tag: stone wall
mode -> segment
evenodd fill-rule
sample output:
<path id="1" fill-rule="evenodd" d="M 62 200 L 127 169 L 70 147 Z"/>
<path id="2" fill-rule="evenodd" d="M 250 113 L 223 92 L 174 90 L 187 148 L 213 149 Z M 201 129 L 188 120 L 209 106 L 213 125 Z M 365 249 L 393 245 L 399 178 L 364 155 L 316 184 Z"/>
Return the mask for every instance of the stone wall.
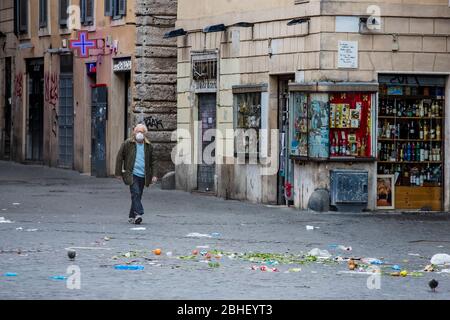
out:
<path id="1" fill-rule="evenodd" d="M 177 0 L 136 0 L 136 62 L 134 80 L 135 87 L 133 101 L 134 118 L 133 123 L 145 122 L 150 132 L 149 136 L 154 146 L 157 159 L 157 173 L 159 177 L 170 171 L 174 170 L 174 166 L 171 160 L 171 151 L 175 144 L 171 142 L 171 134 L 176 128 L 176 119 L 177 115 L 176 102 L 177 45 L 175 39 L 163 39 L 165 33 L 174 29 L 177 15 Z"/>

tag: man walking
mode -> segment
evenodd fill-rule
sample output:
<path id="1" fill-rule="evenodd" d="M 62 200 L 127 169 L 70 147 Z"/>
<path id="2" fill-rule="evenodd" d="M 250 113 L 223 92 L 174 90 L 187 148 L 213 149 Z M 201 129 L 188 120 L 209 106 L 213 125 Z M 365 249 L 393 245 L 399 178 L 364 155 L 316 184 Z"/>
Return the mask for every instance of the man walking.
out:
<path id="1" fill-rule="evenodd" d="M 134 129 L 133 136 L 125 141 L 122 145 L 117 156 L 115 175 L 123 180 L 126 185 L 130 186 L 131 198 L 131 208 L 129 214 L 129 223 L 134 224 L 141 224 L 144 213 L 144 209 L 141 201 L 144 187 L 149 187 L 151 183 L 157 183 L 157 178 L 153 174 L 155 160 L 153 154 L 153 147 L 150 142 L 145 136 L 148 130 L 144 124 L 138 124 Z"/>

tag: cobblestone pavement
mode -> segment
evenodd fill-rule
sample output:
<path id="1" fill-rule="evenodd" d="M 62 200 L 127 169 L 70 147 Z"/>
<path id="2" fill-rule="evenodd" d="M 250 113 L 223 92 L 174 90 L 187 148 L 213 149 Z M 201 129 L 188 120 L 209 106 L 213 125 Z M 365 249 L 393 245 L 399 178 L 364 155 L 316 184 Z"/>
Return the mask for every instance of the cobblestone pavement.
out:
<path id="1" fill-rule="evenodd" d="M 420 277 L 395 277 L 388 275 L 381 276 L 380 290 L 370 290 L 367 286 L 368 274 L 348 274 L 347 262 L 325 263 L 311 262 L 300 265 L 276 265 L 280 272 L 264 272 L 250 268 L 257 263 L 239 259 L 230 259 L 226 255 L 218 260 L 213 256 L 212 262 L 220 262 L 220 267 L 216 268 L 198 260 L 180 260 L 178 256 L 188 256 L 199 245 L 226 252 L 245 253 L 250 252 L 304 254 L 315 248 L 328 250 L 333 255 L 380 258 L 386 263 L 383 268 L 390 268 L 388 264 L 397 264 L 410 271 L 421 271 L 435 253 L 450 253 L 450 219 L 445 215 L 434 216 L 391 214 L 309 213 L 287 208 L 224 200 L 213 197 L 176 191 L 163 191 L 154 186 L 145 191 L 144 202 L 146 213 L 142 231 L 132 230 L 133 226 L 126 223 L 129 206 L 129 190 L 117 179 L 99 179 L 60 169 L 0 162 L 0 218 L 0 253 L 0 299 L 344 299 L 450 299 L 450 273 L 425 273 Z M 51 280 L 51 276 L 66 275 L 67 267 L 74 264 L 80 267 L 81 273 L 81 290 L 68 290 L 65 281 Z M 146 267 L 141 271 L 115 270 L 113 266 L 128 262 Z M 67 247 L 79 247 L 75 262 L 68 261 Z M 433 277 L 440 282 L 437 293 L 432 293 L 427 284 Z M 186 235 L 196 233 L 205 234 L 220 233 L 212 238 L 193 238 Z M 350 246 L 354 249 L 349 253 L 337 250 L 332 244 Z M 131 251 L 137 251 L 137 257 L 119 257 Z M 156 248 L 162 248 L 162 255 L 156 256 L 151 251 Z M 311 231 L 305 230 L 308 224 L 319 228 Z M 301 268 L 301 272 L 286 272 L 292 268 Z M 15 277 L 4 276 L 7 272 L 16 273 Z"/>

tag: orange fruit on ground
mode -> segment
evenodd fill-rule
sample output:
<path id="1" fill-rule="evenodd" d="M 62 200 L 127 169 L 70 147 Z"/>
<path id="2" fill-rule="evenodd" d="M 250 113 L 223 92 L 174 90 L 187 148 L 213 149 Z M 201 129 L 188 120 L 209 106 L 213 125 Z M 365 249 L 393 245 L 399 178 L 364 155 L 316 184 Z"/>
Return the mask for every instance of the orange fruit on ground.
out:
<path id="1" fill-rule="evenodd" d="M 152 251 L 154 252 L 153 253 L 156 255 L 160 255 L 161 253 L 161 249 L 156 249 Z"/>

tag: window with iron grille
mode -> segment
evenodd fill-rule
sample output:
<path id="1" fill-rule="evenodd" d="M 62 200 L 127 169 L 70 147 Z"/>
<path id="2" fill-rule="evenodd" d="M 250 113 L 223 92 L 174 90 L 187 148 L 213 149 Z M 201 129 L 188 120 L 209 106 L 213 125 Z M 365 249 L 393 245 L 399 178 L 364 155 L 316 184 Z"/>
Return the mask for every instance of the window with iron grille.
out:
<path id="1" fill-rule="evenodd" d="M 45 28 L 47 27 L 48 17 L 48 0 L 39 0 L 39 28 Z"/>
<path id="2" fill-rule="evenodd" d="M 25 34 L 29 33 L 28 32 L 28 19 L 29 1 L 27 0 L 15 0 L 14 3 L 14 30 L 16 35 Z"/>
<path id="3" fill-rule="evenodd" d="M 81 15 L 80 20 L 82 25 L 86 26 L 93 25 L 94 21 L 94 17 L 95 11 L 94 12 L 95 5 L 95 1 L 93 0 L 81 0 L 80 3 Z"/>
<path id="4" fill-rule="evenodd" d="M 217 58 L 212 58 L 214 59 L 193 60 L 192 67 L 193 65 L 193 79 L 196 89 L 217 89 Z"/>
<path id="5" fill-rule="evenodd" d="M 105 2 L 105 7 L 104 5 L 105 11 L 105 16 L 109 16 L 116 20 L 116 19 L 120 19 L 126 16 L 127 2 L 127 0 L 104 0 Z"/>
<path id="6" fill-rule="evenodd" d="M 259 132 L 261 128 L 261 92 L 251 92 L 249 93 L 240 93 L 234 95 L 234 127 L 236 131 L 235 144 L 235 151 L 239 154 L 245 153 L 246 154 L 259 153 Z"/>

